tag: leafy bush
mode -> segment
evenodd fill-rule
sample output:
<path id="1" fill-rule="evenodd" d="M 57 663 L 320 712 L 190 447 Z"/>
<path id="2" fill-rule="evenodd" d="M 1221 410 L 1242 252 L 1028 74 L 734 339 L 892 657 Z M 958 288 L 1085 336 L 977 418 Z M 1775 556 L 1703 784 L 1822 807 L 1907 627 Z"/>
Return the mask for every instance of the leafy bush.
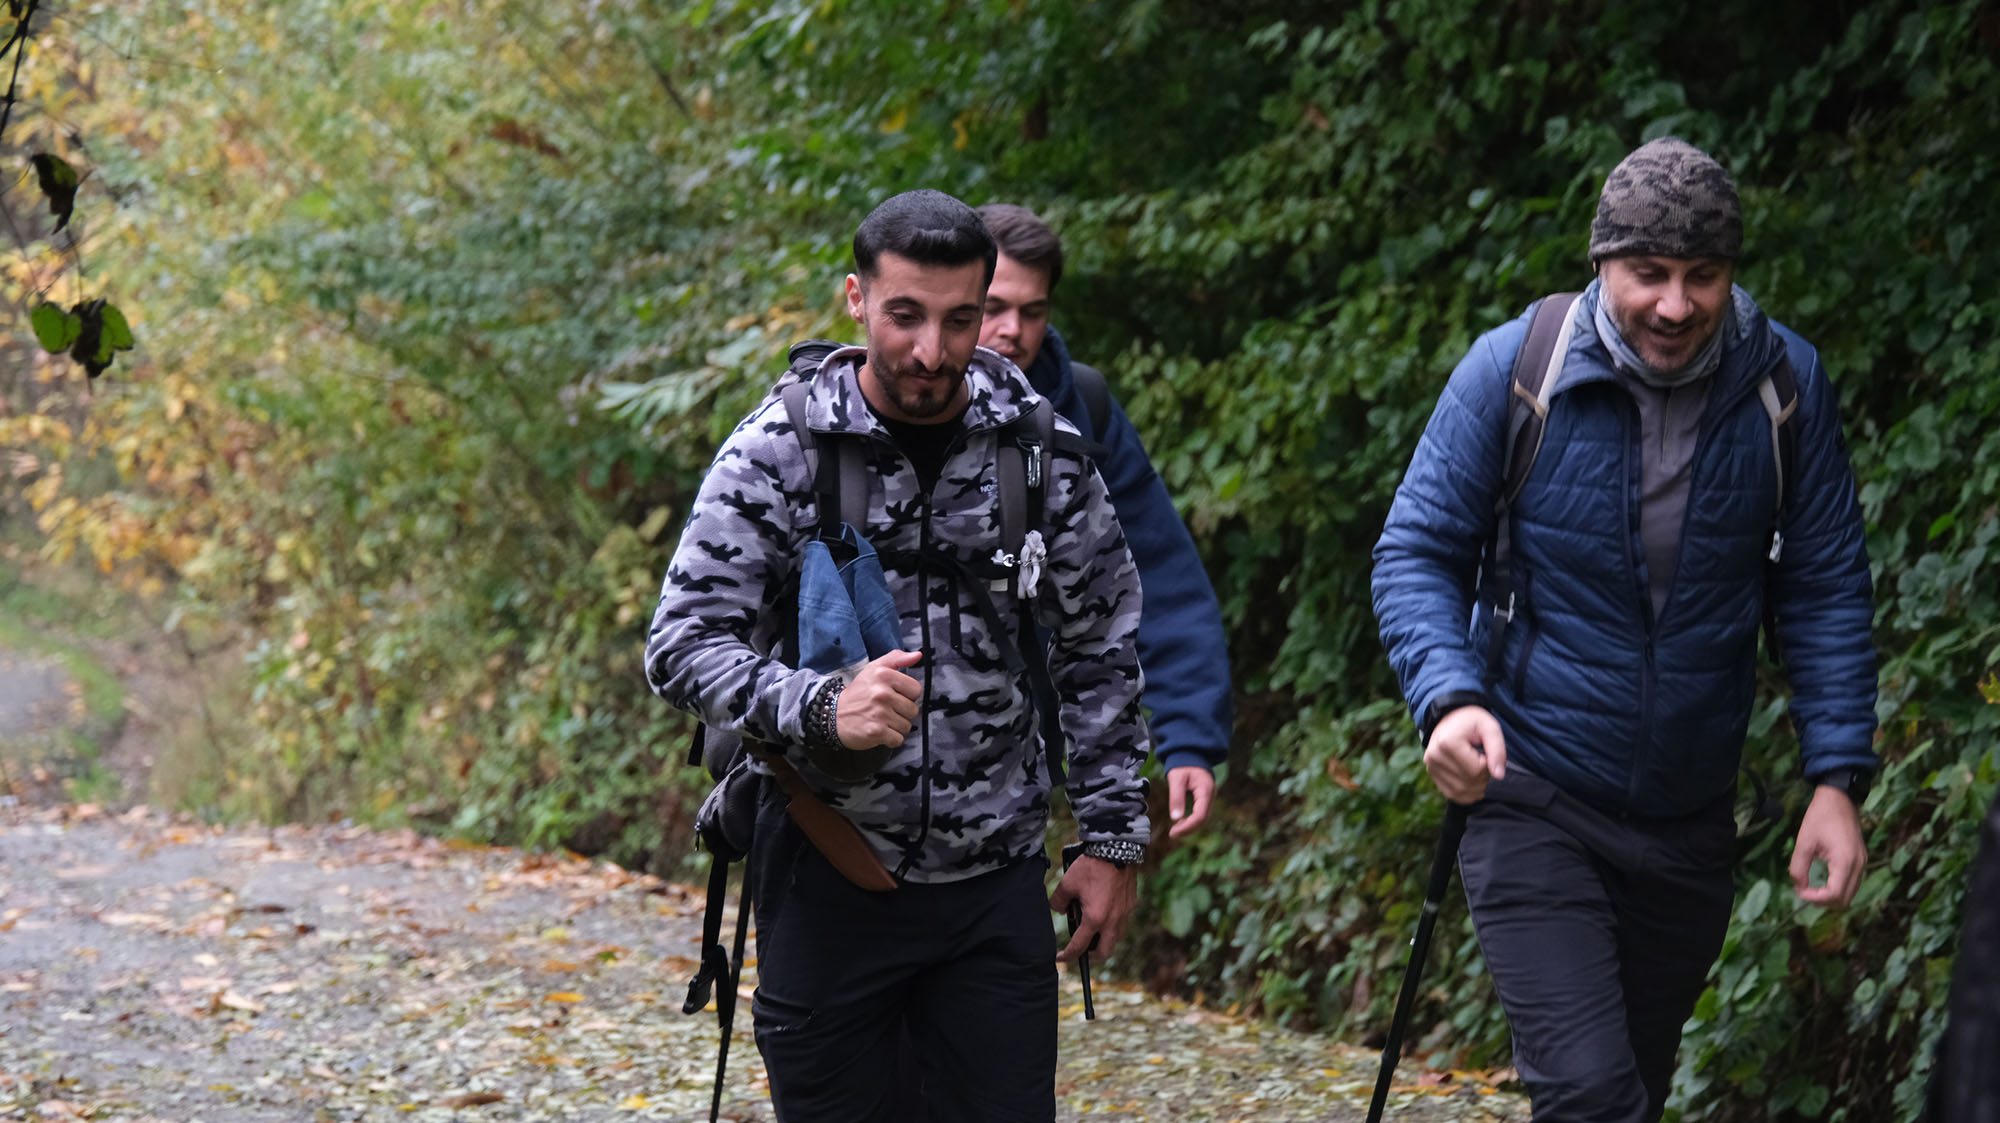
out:
<path id="1" fill-rule="evenodd" d="M 83 186 L 124 200 L 109 252 L 145 331 L 128 379 L 89 403 L 88 426 L 3 434 L 48 455 L 26 486 L 55 551 L 86 548 L 138 578 L 172 578 L 181 606 L 255 636 L 256 708 L 267 737 L 235 760 L 235 812 L 412 818 L 483 837 L 589 846 L 631 862 L 676 860 L 692 774 L 678 766 L 680 722 L 643 693 L 636 656 L 665 551 L 711 448 L 766 384 L 791 338 L 846 331 L 836 290 L 853 224 L 887 192 L 921 184 L 1032 204 L 1058 223 L 1070 253 L 1057 318 L 1083 356 L 1106 365 L 1202 544 L 1228 618 L 1242 713 L 1220 824 L 1164 857 L 1146 886 L 1151 922 L 1124 966 L 1163 986 L 1368 1038 L 1384 1028 L 1439 814 L 1367 611 L 1368 551 L 1445 374 L 1474 338 L 1545 292 L 1583 283 L 1588 223 L 1604 173 L 1641 139 L 1675 132 L 1735 169 L 1747 209 L 1746 287 L 1820 347 L 1841 391 L 1877 578 L 1885 772 L 1865 812 L 1876 864 L 1854 910 L 1830 916 L 1792 901 L 1784 827 L 1748 849 L 1735 924 L 1685 1045 L 1675 1110 L 1688 1120 L 1910 1118 L 1936 1032 L 1976 820 L 1995 791 L 2000 605 L 1978 575 L 2000 530 L 2000 360 L 1984 336 L 2000 318 L 1994 104 L 2000 23 L 1978 2 L 1725 5 L 1693 25 L 1671 6 L 1386 0 L 1351 3 L 850 3 L 596 0 L 573 14 L 486 0 L 443 7 L 301 0 L 264 12 L 193 1 L 172 15 L 99 4 L 77 57 L 109 67 L 94 42 L 187 64 L 115 71 L 88 117 L 99 169 Z M 1506 1034 L 1462 914 L 1447 920 L 1420 1012 L 1418 1048 L 1456 1064 L 1501 1060 Z M 1775 681 L 1753 724 L 1749 761 L 1767 776 L 1797 775 Z"/>

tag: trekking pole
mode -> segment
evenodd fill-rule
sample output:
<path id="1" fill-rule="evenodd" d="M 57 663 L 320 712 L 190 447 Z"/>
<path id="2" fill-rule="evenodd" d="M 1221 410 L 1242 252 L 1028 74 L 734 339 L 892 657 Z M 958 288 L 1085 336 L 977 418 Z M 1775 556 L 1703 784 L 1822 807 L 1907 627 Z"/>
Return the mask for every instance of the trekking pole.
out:
<path id="1" fill-rule="evenodd" d="M 1437 915 L 1450 882 L 1452 868 L 1467 822 L 1468 806 L 1454 802 L 1448 802 L 1423 904 L 1391 1026 L 1383 1048 L 1381 1066 L 1366 1123 L 1380 1123 L 1399 1057 L 1403 1038 L 1418 989 L 1419 978 L 1428 950 Z"/>

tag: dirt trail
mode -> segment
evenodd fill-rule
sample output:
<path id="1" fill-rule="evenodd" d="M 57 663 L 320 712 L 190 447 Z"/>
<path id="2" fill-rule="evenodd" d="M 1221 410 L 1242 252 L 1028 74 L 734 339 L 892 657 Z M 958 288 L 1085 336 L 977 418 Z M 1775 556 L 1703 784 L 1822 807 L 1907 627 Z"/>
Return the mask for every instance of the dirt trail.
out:
<path id="1" fill-rule="evenodd" d="M 170 1121 L 551 1120 L 706 1119 L 715 1040 L 714 1018 L 683 1016 L 678 1009 L 699 943 L 700 894 L 603 864 L 342 827 L 218 830 L 140 808 L 117 815 L 84 806 L 0 812 L 0 1119 Z M 1099 1021 L 1084 1024 L 1074 977 L 1064 980 L 1059 1114 L 1063 1120 L 1360 1120 L 1374 1073 L 1374 1053 L 1152 998 L 1128 987 L 1099 987 Z M 1521 1102 L 1480 1082 L 1409 1073 L 1392 1120 L 1523 1120 Z M 772 1118 L 745 1010 L 735 1039 L 724 1117 L 742 1122 Z"/>

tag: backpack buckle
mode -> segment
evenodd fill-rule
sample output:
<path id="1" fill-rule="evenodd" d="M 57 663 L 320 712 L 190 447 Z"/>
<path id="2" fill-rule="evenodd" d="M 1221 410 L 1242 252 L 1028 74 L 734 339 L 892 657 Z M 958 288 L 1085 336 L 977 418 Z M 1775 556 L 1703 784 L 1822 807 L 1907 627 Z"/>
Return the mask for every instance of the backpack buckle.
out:
<path id="1" fill-rule="evenodd" d="M 1042 447 L 1039 441 L 1024 440 L 1020 442 L 1025 464 L 1026 486 L 1032 489 L 1041 487 L 1043 483 L 1042 474 Z"/>
<path id="2" fill-rule="evenodd" d="M 994 552 L 990 560 L 993 565 L 1002 569 L 1013 570 L 1019 566 L 1019 558 L 1015 554 L 1007 552 L 1004 547 L 998 547 Z"/>
<path id="3" fill-rule="evenodd" d="M 1784 539 L 1781 531 L 1773 530 L 1770 545 L 1767 555 L 1768 561 L 1774 564 L 1779 562 L 1783 551 Z"/>
<path id="4" fill-rule="evenodd" d="M 1493 607 L 1492 612 L 1494 620 L 1503 625 L 1511 622 L 1515 613 L 1515 593 L 1510 590 L 1504 607 L 1496 602 Z"/>

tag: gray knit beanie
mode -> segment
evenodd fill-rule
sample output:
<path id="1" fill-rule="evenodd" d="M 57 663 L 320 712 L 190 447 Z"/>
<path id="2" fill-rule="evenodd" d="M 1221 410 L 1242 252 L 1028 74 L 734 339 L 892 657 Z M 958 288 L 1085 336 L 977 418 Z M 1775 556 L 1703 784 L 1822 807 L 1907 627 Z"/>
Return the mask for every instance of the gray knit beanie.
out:
<path id="1" fill-rule="evenodd" d="M 1739 256 L 1742 238 L 1742 218 L 1736 189 L 1728 172 L 1710 156 L 1679 138 L 1665 137 L 1651 141 L 1634 150 L 1610 172 L 1603 188 L 1591 231 L 1590 254 L 1593 263 L 1623 255 L 1652 255 L 1680 258 L 1720 257 L 1733 260 Z"/>

